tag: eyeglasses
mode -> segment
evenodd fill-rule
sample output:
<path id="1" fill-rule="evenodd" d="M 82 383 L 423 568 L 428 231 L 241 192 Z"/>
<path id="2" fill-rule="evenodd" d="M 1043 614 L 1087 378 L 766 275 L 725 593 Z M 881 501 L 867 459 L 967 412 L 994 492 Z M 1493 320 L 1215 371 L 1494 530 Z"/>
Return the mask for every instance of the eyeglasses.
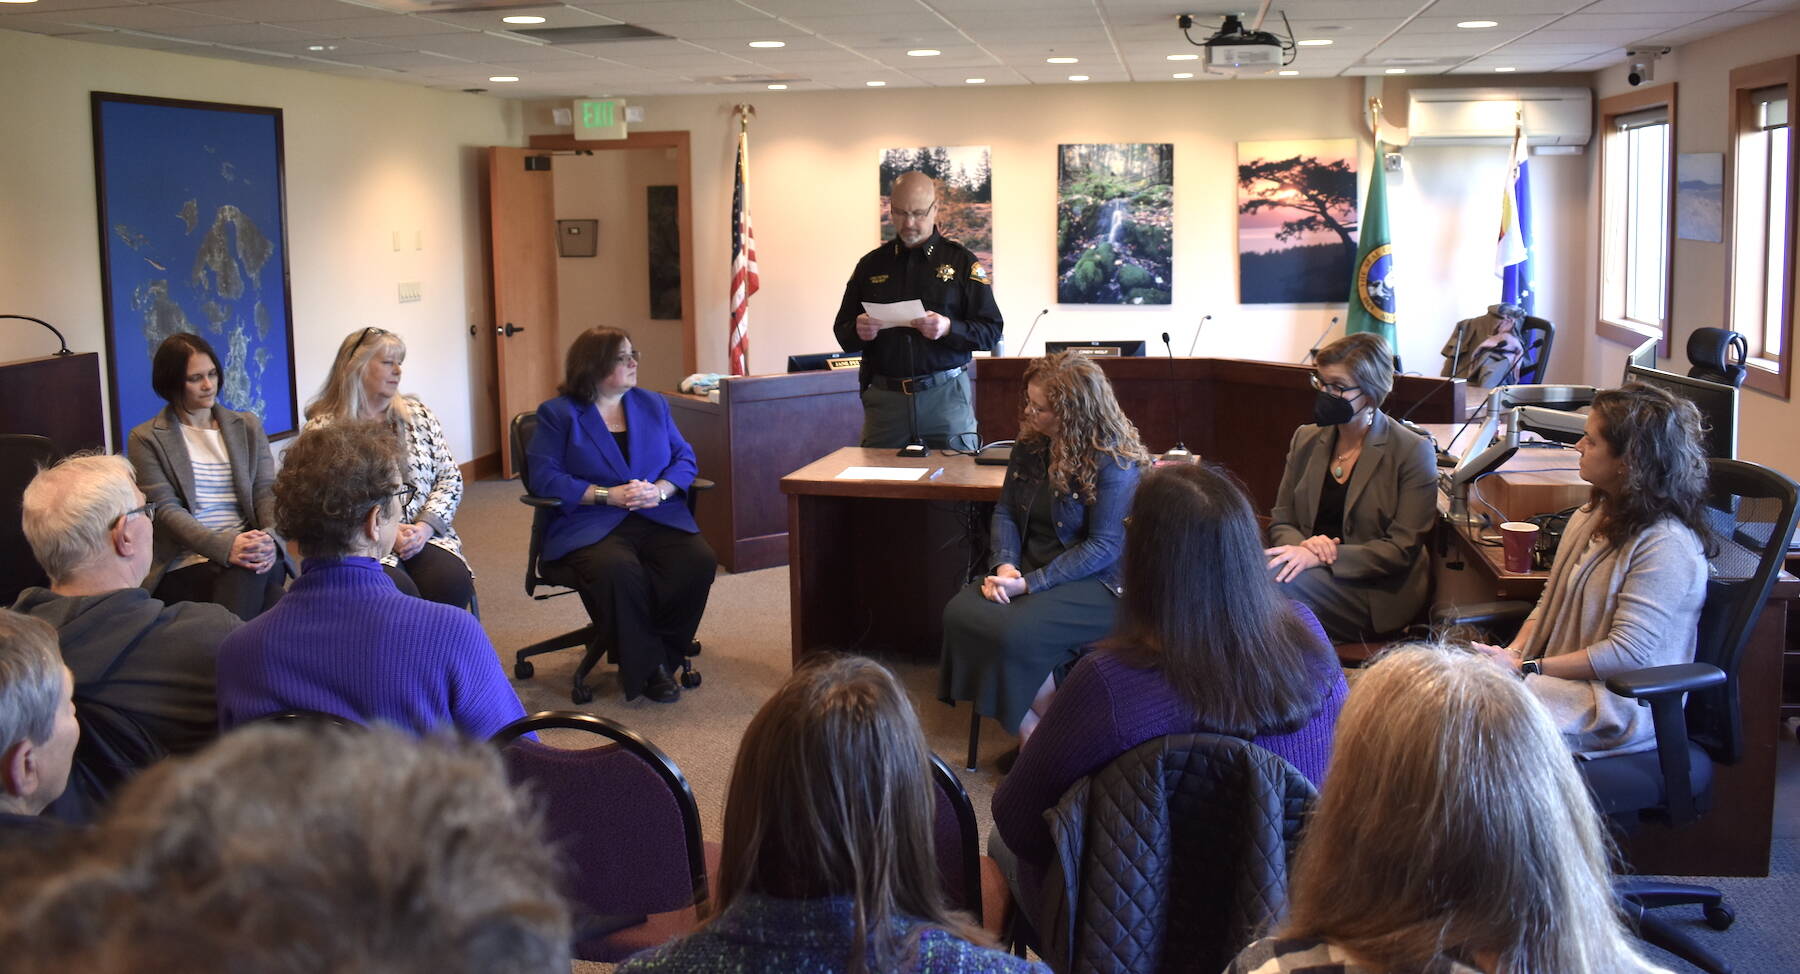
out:
<path id="1" fill-rule="evenodd" d="M 628 363 L 638 363 L 641 358 L 640 352 L 635 350 L 618 354 L 615 360 L 618 365 L 624 365 Z"/>
<path id="2" fill-rule="evenodd" d="M 896 209 L 892 212 L 898 217 L 903 217 L 917 220 L 921 220 L 927 217 L 935 208 L 936 204 L 935 201 L 923 209 L 917 210 L 908 210 Z"/>
<path id="3" fill-rule="evenodd" d="M 351 348 L 352 353 L 360 349 L 361 345 L 372 335 L 386 335 L 391 333 L 386 330 L 372 325 L 364 329 L 357 341 Z"/>
<path id="4" fill-rule="evenodd" d="M 1326 383 L 1316 371 L 1310 374 L 1310 383 L 1315 390 L 1329 392 L 1339 398 L 1348 398 L 1350 394 L 1360 391 L 1360 386 L 1345 386 L 1335 383 Z"/>
<path id="5" fill-rule="evenodd" d="M 419 488 L 415 484 L 408 483 L 400 485 L 395 485 L 389 488 L 390 492 L 383 495 L 376 500 L 383 501 L 390 498 L 398 498 L 400 502 L 400 507 L 403 512 L 410 507 L 419 492 Z"/>
<path id="6" fill-rule="evenodd" d="M 119 516 L 118 521 L 122 522 L 128 519 L 135 514 L 143 514 L 147 519 L 151 519 L 157 503 L 153 501 L 145 501 L 147 502 L 139 507 L 128 510 Z"/>

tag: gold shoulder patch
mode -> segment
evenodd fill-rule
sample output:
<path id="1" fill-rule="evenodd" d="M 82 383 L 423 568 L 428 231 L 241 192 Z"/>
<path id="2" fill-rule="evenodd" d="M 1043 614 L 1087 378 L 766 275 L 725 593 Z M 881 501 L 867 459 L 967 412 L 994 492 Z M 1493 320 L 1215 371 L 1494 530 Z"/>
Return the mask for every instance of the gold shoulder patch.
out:
<path id="1" fill-rule="evenodd" d="M 978 262 L 973 262 L 970 269 L 969 274 L 970 278 L 977 282 L 985 284 L 991 283 L 985 267 Z"/>
<path id="2" fill-rule="evenodd" d="M 956 275 L 956 270 L 952 265 L 944 264 L 937 269 L 936 275 L 940 281 L 950 281 L 954 279 Z"/>
<path id="3" fill-rule="evenodd" d="M 885 274 L 871 275 L 868 280 L 870 284 L 878 285 L 884 283 L 889 280 L 889 275 Z"/>

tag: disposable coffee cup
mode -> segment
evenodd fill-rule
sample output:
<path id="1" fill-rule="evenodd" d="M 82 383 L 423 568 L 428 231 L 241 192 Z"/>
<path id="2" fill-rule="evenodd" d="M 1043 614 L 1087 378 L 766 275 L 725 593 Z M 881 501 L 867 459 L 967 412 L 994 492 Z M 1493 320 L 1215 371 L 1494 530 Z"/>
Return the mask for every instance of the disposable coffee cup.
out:
<path id="1" fill-rule="evenodd" d="M 1537 524 L 1526 522 L 1505 522 L 1500 525 L 1504 551 L 1504 567 L 1510 573 L 1527 573 L 1533 569 L 1533 554 L 1540 529 Z"/>

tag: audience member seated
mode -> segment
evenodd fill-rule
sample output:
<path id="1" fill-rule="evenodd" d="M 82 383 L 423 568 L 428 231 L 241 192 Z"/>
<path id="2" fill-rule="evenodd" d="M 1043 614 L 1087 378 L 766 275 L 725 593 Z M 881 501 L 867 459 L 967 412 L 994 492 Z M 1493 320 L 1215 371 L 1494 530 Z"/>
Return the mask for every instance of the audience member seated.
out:
<path id="1" fill-rule="evenodd" d="M 565 378 L 558 396 L 539 405 L 537 430 L 528 448 L 532 492 L 561 500 L 561 507 L 547 529 L 540 558 L 569 572 L 599 635 L 574 678 L 580 685 L 603 647 L 613 649 L 626 701 L 642 695 L 658 702 L 674 702 L 681 694 L 672 674 L 687 656 L 710 595 L 718 563 L 681 496 L 697 476 L 694 453 L 677 428 L 661 395 L 637 388 L 638 355 L 626 331 L 597 326 L 576 337 L 567 354 Z"/>
<path id="2" fill-rule="evenodd" d="M 761 971 L 848 972 L 1046 972 L 1046 968 L 989 948 L 989 937 L 963 915 L 950 913 L 943 901 L 933 850 L 934 791 L 923 734 L 905 692 L 890 672 L 866 658 L 818 655 L 807 660 L 757 713 L 745 732 L 732 773 L 726 808 L 717 913 L 700 931 L 619 965 L 619 974 Z"/>
<path id="3" fill-rule="evenodd" d="M 381 563 L 403 593 L 458 607 L 469 607 L 475 594 L 472 574 L 461 552 L 462 544 L 452 524 L 463 494 L 463 479 L 438 419 L 416 396 L 398 394 L 406 346 L 398 334 L 370 326 L 350 335 L 341 344 L 323 387 L 307 408 L 306 432 L 332 422 L 355 420 L 376 421 L 386 424 L 404 450 L 403 482 L 414 488 L 406 499 L 392 550 L 380 553 Z"/>
<path id="4" fill-rule="evenodd" d="M 167 761 L 131 782 L 94 834 L 53 854 L 9 859 L 0 880 L 0 953 L 10 974 L 178 972 L 189 974 L 364 972 L 395 974 L 568 974 L 569 915 L 556 890 L 557 862 L 542 839 L 525 795 L 509 786 L 496 752 L 481 743 L 413 739 L 395 730 L 259 726 L 235 731 L 195 757 Z"/>
<path id="5" fill-rule="evenodd" d="M 159 511 L 153 526 L 155 562 L 143 585 L 163 602 L 205 601 L 222 605 L 242 619 L 252 619 L 280 598 L 286 578 L 281 539 L 272 534 L 275 466 L 260 420 L 252 413 L 234 411 L 218 403 L 223 377 L 215 351 L 202 336 L 179 332 L 162 341 L 151 363 L 151 385 L 168 404 L 157 416 L 132 429 L 127 450 L 140 486 Z"/>
<path id="6" fill-rule="evenodd" d="M 1316 785 L 1323 779 L 1346 689 L 1344 676 L 1312 612 L 1282 596 L 1263 568 L 1259 530 L 1249 499 L 1222 469 L 1203 464 L 1158 468 L 1143 479 L 1132 503 L 1122 563 L 1124 585 L 1118 631 L 1076 665 L 993 799 L 995 834 L 989 845 L 1029 916 L 1035 916 L 1042 876 L 1054 851 L 1044 816 L 1074 783 L 1102 769 L 1140 744 L 1162 736 L 1202 731 L 1246 738 L 1289 761 Z"/>
<path id="7" fill-rule="evenodd" d="M 415 487 L 404 480 L 402 446 L 385 423 L 344 420 L 305 433 L 287 450 L 275 486 L 279 531 L 297 544 L 303 557 L 302 573 L 280 603 L 227 638 L 218 653 L 219 721 L 225 729 L 286 710 L 315 710 L 362 723 L 387 722 L 419 734 L 450 728 L 483 740 L 524 713 L 478 620 L 463 610 L 402 594 L 376 558 L 392 548 Z"/>
<path id="8" fill-rule="evenodd" d="M 991 521 L 990 576 L 958 593 L 944 609 L 939 697 L 946 702 L 972 700 L 977 713 L 997 719 L 1005 729 L 1027 740 L 1048 705 L 1058 680 L 1085 647 L 1112 632 L 1118 602 L 1125 515 L 1142 470 L 1150 462 L 1136 429 L 1120 409 L 1104 372 L 1090 359 L 1066 351 L 1028 365 L 1019 435 Z"/>
<path id="9" fill-rule="evenodd" d="M 57 628 L 62 657 L 74 675 L 76 697 L 107 707 L 136 724 L 163 751 L 180 754 L 198 749 L 217 735 L 214 665 L 221 641 L 242 624 L 228 610 L 215 604 L 191 602 L 164 604 L 140 587 L 153 557 L 152 505 L 135 486 L 132 468 L 123 457 L 90 455 L 69 458 L 35 475 L 22 497 L 22 523 L 29 545 L 51 582 L 49 589 L 32 587 L 21 593 L 12 608 Z"/>
<path id="10" fill-rule="evenodd" d="M 1272 936 L 1246 947 L 1226 974 L 1321 974 L 1593 972 L 1652 971 L 1625 930 L 1613 898 L 1607 840 L 1586 787 L 1566 752 L 1548 713 L 1520 683 L 1466 650 L 1416 645 L 1390 650 L 1360 674 L 1344 708 L 1330 770 L 1293 865 L 1288 918 Z"/>
<path id="11" fill-rule="evenodd" d="M 72 700 L 74 677 L 61 658 L 55 631 L 45 622 L 0 608 L 0 846 L 32 841 L 57 825 L 37 816 L 65 790 L 80 733 Z"/>
<path id="12" fill-rule="evenodd" d="M 1539 603 L 1507 647 L 1481 647 L 1511 672 L 1525 674 L 1525 684 L 1547 707 L 1571 749 L 1583 758 L 1653 749 L 1656 739 L 1649 709 L 1605 689 L 1604 680 L 1630 670 L 1692 661 L 1708 572 L 1703 540 L 1711 537 L 1704 512 L 1708 479 L 1699 412 L 1691 403 L 1651 386 L 1633 383 L 1597 395 L 1578 444 L 1580 477 L 1592 485 L 1592 499 L 1568 520 Z"/>
<path id="13" fill-rule="evenodd" d="M 1310 606 L 1334 643 L 1359 642 L 1400 630 L 1416 620 L 1428 599 L 1430 570 L 1425 545 L 1436 520 L 1437 473 L 1431 441 L 1401 426 L 1379 409 L 1393 387 L 1393 356 L 1386 342 L 1372 333 L 1354 333 L 1319 350 L 1313 375 L 1315 424 L 1299 426 L 1292 437 L 1269 528 L 1268 567 L 1293 598 Z"/>

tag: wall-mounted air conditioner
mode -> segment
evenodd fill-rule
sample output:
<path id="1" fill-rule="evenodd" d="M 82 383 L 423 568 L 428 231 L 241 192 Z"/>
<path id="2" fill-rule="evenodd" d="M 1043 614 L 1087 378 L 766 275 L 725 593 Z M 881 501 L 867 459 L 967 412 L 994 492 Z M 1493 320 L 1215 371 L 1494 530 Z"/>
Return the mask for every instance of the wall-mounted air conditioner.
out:
<path id="1" fill-rule="evenodd" d="M 1407 127 L 1411 145 L 1509 145 L 1517 115 L 1522 112 L 1528 146 L 1584 146 L 1591 140 L 1593 124 L 1593 97 L 1590 89 L 1574 87 L 1526 87 L 1518 88 L 1452 88 L 1411 90 Z"/>

